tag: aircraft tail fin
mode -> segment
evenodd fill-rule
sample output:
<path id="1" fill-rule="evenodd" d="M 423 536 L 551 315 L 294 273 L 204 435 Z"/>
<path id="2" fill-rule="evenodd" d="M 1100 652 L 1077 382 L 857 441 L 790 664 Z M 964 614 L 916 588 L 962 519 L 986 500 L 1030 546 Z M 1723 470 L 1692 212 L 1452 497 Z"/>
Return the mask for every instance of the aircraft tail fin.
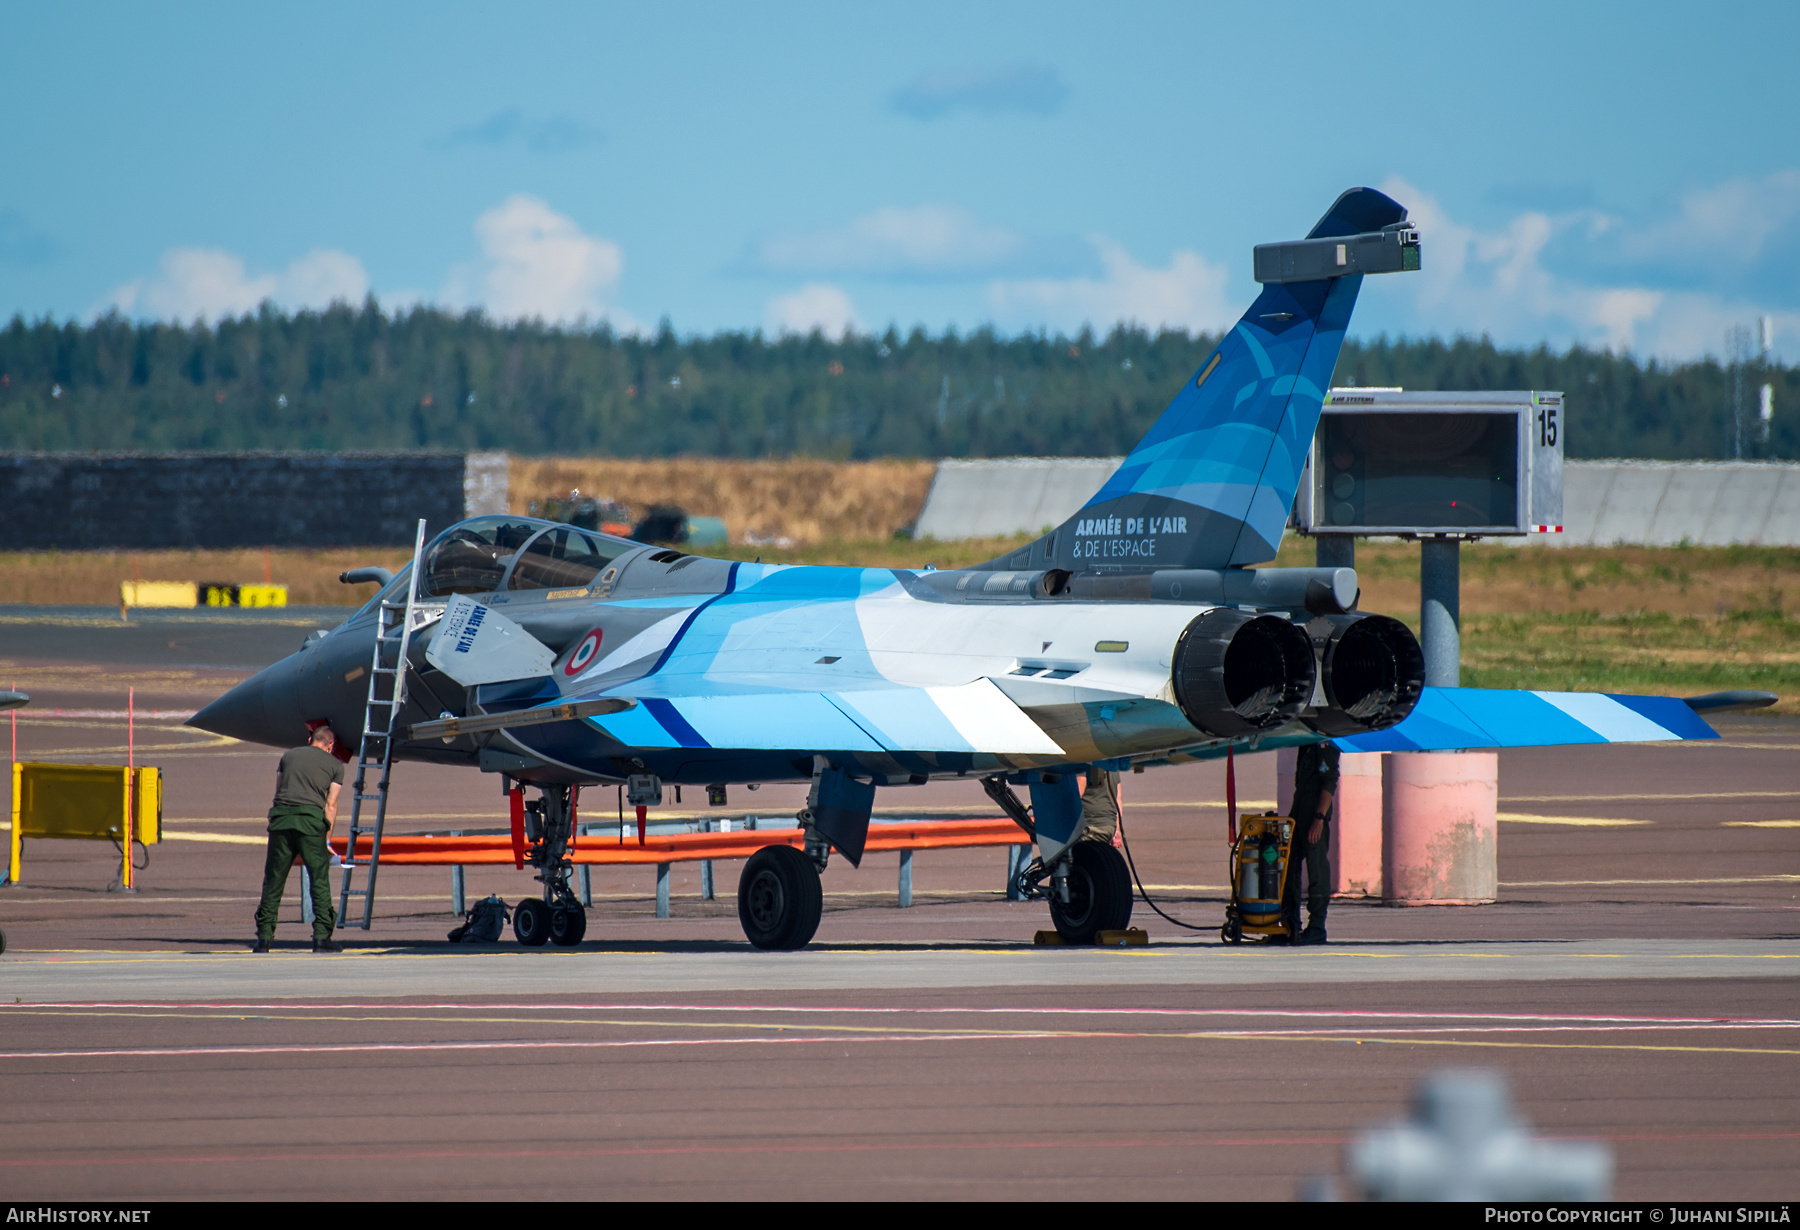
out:
<path id="1" fill-rule="evenodd" d="M 1406 209 L 1376 190 L 1358 187 L 1343 193 L 1304 240 L 1257 246 L 1254 259 L 1262 292 L 1111 477 L 1077 514 L 1026 550 L 993 562 L 988 567 L 1093 569 L 1218 568 L 1263 562 L 1275 557 L 1364 273 L 1418 269 L 1418 233 L 1405 225 Z"/>

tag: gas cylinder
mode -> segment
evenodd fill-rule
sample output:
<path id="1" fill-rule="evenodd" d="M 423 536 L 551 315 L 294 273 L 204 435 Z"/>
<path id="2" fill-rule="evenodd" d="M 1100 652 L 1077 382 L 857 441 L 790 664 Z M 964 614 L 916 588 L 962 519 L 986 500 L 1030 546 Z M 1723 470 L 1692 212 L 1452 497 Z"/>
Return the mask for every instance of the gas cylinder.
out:
<path id="1" fill-rule="evenodd" d="M 1240 859 L 1238 896 L 1240 900 L 1255 898 L 1258 894 L 1260 883 L 1260 845 L 1248 842 L 1240 847 L 1239 854 Z"/>
<path id="2" fill-rule="evenodd" d="M 1273 899 L 1279 896 L 1280 886 L 1279 845 L 1272 839 L 1262 847 L 1259 871 L 1260 889 L 1258 896 L 1264 899 Z"/>

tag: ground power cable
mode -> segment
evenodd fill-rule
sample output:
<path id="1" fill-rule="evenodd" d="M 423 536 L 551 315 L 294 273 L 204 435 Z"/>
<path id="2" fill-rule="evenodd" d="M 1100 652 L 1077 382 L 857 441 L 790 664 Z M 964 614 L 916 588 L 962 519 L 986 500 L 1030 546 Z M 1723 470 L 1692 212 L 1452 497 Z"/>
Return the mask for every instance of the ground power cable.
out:
<path id="1" fill-rule="evenodd" d="M 1146 905 L 1165 920 L 1177 926 L 1196 931 L 1212 931 L 1215 927 L 1190 924 L 1175 918 L 1164 911 L 1152 900 L 1144 886 L 1135 866 L 1125 829 L 1121 807 L 1118 822 L 1118 830 L 1127 862 L 1139 892 Z"/>

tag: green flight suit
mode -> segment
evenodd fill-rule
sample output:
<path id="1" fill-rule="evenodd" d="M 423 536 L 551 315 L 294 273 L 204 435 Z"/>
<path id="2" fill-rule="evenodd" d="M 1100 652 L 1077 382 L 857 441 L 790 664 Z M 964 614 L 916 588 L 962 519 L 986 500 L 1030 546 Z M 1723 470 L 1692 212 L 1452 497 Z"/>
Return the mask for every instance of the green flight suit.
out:
<path id="1" fill-rule="evenodd" d="M 255 916 L 258 939 L 273 940 L 287 878 L 297 856 L 310 874 L 314 916 L 313 929 L 315 944 L 331 939 L 337 919 L 331 897 L 329 872 L 330 853 L 325 840 L 328 828 L 323 809 L 308 805 L 279 805 L 269 812 L 268 845 L 261 902 Z"/>
<path id="2" fill-rule="evenodd" d="M 337 918 L 331 899 L 329 871 L 330 853 L 326 842 L 329 826 L 324 809 L 332 785 L 344 783 L 344 765 L 333 756 L 312 745 L 289 750 L 280 762 L 276 795 L 269 816 L 267 853 L 261 901 L 254 917 L 259 941 L 272 941 L 288 876 L 296 857 L 300 859 L 310 875 L 314 917 L 313 926 L 315 945 L 331 939 Z"/>
<path id="3" fill-rule="evenodd" d="M 1333 744 L 1326 742 L 1302 747 L 1297 756 L 1292 814 L 1295 828 L 1283 898 L 1283 914 L 1296 933 L 1299 929 L 1301 870 L 1305 869 L 1307 914 L 1310 925 L 1323 928 L 1331 895 L 1332 876 L 1329 859 L 1330 825 L 1339 779 L 1340 752 Z M 1318 812 L 1320 799 L 1325 792 L 1333 793 L 1333 805 L 1327 812 L 1318 842 L 1308 840 L 1311 825 Z"/>

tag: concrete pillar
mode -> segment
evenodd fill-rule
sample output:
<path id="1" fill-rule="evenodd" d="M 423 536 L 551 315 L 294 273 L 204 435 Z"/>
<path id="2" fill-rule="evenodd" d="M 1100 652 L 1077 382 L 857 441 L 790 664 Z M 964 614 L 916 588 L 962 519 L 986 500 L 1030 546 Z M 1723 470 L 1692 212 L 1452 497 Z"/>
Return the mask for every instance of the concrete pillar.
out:
<path id="1" fill-rule="evenodd" d="M 1330 831 L 1330 855 L 1333 896 L 1343 898 L 1379 897 L 1382 891 L 1383 753 L 1345 753 L 1340 755 L 1340 781 Z M 1276 750 L 1277 813 L 1291 816 L 1298 748 L 1281 748 Z"/>
<path id="2" fill-rule="evenodd" d="M 663 919 L 670 918 L 670 897 L 669 880 L 671 864 L 659 862 L 656 866 L 656 917 Z"/>
<path id="3" fill-rule="evenodd" d="M 1497 900 L 1496 822 L 1498 757 L 1495 752 L 1390 753 L 1383 768 L 1383 793 L 1386 818 L 1382 848 L 1383 896 L 1388 905 L 1481 904 Z"/>
<path id="4" fill-rule="evenodd" d="M 1355 568 L 1355 536 L 1344 534 L 1317 534 L 1315 538 L 1316 566 L 1323 568 Z"/>
<path id="5" fill-rule="evenodd" d="M 898 882 L 898 905 L 903 908 L 911 907 L 913 900 L 913 851 L 909 849 L 900 851 Z"/>
<path id="6" fill-rule="evenodd" d="M 1334 896 L 1350 898 L 1380 897 L 1383 890 L 1382 870 L 1384 753 L 1343 753 L 1340 759 L 1340 788 L 1331 830 L 1330 849 Z"/>
<path id="7" fill-rule="evenodd" d="M 1425 665 L 1425 684 L 1437 687 L 1460 687 L 1460 540 L 1453 538 L 1423 538 L 1421 544 L 1421 642 Z"/>

